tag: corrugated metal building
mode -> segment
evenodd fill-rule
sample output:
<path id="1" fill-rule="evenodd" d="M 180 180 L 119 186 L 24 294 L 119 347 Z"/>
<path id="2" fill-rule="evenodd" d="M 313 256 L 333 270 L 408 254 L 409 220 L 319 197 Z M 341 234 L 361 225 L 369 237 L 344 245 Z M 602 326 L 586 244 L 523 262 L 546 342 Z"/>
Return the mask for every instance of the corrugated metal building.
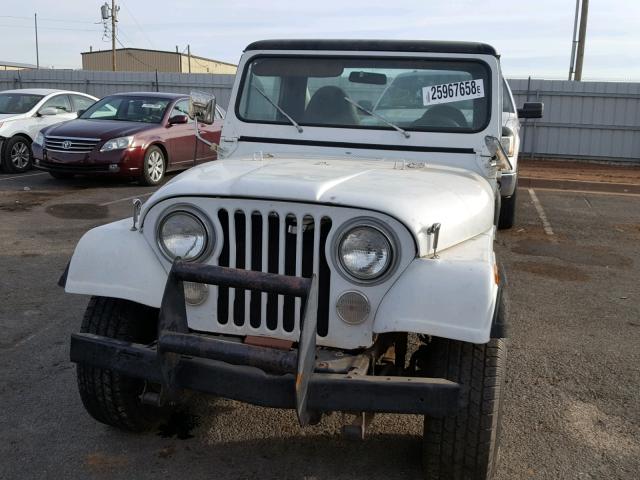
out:
<path id="1" fill-rule="evenodd" d="M 7 70 L 17 70 L 32 69 L 36 69 L 37 67 L 36 65 L 24 63 L 9 62 L 1 61 L 0 59 L 0 70 L 4 71 Z"/>
<path id="2" fill-rule="evenodd" d="M 190 73 L 235 74 L 237 65 L 179 52 L 131 48 L 116 49 L 116 71 L 147 72 L 153 72 Z M 112 54 L 111 50 L 82 52 L 82 69 L 94 71 L 112 71 Z"/>

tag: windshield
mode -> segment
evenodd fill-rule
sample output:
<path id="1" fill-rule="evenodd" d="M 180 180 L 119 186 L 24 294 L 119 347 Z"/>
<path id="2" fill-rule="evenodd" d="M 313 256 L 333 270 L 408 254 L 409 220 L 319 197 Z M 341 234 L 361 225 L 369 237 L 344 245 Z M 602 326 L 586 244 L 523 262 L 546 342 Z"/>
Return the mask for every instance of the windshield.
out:
<path id="1" fill-rule="evenodd" d="M 152 97 L 130 96 L 111 96 L 98 101 L 83 113 L 80 118 L 84 119 L 111 120 L 148 123 L 160 123 L 171 100 L 167 99 Z"/>
<path id="2" fill-rule="evenodd" d="M 15 93 L 2 93 L 0 96 L 0 114 L 18 114 L 25 113 L 32 109 L 43 97 L 42 95 Z"/>
<path id="3" fill-rule="evenodd" d="M 283 124 L 291 123 L 289 117 L 301 125 L 356 128 L 399 129 L 411 131 L 436 131 L 471 132 L 482 130 L 488 124 L 490 112 L 490 83 L 489 68 L 484 62 L 431 59 L 399 59 L 326 57 L 258 57 L 248 64 L 243 81 L 242 92 L 237 104 L 237 115 L 242 121 Z"/>

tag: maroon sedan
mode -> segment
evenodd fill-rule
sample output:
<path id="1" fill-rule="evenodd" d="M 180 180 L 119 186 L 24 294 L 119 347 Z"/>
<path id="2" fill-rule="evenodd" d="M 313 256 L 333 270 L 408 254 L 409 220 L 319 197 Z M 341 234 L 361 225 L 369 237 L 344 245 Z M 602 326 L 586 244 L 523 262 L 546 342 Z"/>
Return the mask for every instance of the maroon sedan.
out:
<path id="1" fill-rule="evenodd" d="M 185 169 L 199 163 L 216 159 L 216 153 L 203 143 L 196 140 L 193 122 L 188 115 L 189 97 L 181 94 L 157 93 L 123 93 L 105 97 L 91 106 L 74 120 L 45 128 L 37 136 L 32 145 L 35 168 L 48 171 L 54 178 L 68 178 L 78 174 L 87 175 L 107 175 L 134 178 L 147 185 L 157 185 L 168 171 Z M 201 135 L 208 140 L 217 144 L 219 140 L 224 112 L 217 107 L 214 125 L 199 124 Z"/>

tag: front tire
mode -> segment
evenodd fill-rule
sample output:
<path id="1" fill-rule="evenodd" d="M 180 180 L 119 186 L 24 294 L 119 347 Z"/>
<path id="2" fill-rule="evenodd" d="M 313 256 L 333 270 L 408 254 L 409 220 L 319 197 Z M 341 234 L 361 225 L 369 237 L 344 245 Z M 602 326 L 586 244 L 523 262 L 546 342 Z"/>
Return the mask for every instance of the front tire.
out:
<path id="1" fill-rule="evenodd" d="M 502 197 L 501 202 L 500 213 L 499 217 L 498 228 L 502 230 L 512 228 L 515 222 L 516 203 L 517 195 L 517 188 L 510 197 Z"/>
<path id="2" fill-rule="evenodd" d="M 500 434 L 506 363 L 506 339 L 493 337 L 488 344 L 476 344 L 439 338 L 433 338 L 426 348 L 422 361 L 425 368 L 424 374 L 430 377 L 444 378 L 461 384 L 463 404 L 457 415 L 440 418 L 424 417 L 423 462 L 426 479 L 479 479 L 486 480 L 492 478 L 496 470 L 500 443 Z M 501 301 L 498 314 L 504 321 L 505 309 Z"/>
<path id="3" fill-rule="evenodd" d="M 107 370 L 79 364 L 77 364 L 77 379 L 79 391 L 85 409 L 97 421 L 124 430 L 138 432 L 148 430 L 162 419 L 162 409 L 141 403 L 140 396 L 146 387 L 144 381 Z M 155 340 L 158 316 L 157 310 L 126 300 L 102 297 L 92 297 L 89 303 L 82 323 L 81 332 L 94 334 L 131 342 L 147 344 Z"/>
<path id="4" fill-rule="evenodd" d="M 32 168 L 33 158 L 30 142 L 27 138 L 20 136 L 14 136 L 8 140 L 4 146 L 2 154 L 2 166 L 5 171 L 11 173 L 22 173 Z"/>
<path id="5" fill-rule="evenodd" d="M 143 170 L 143 174 L 140 180 L 140 183 L 147 186 L 154 186 L 159 184 L 164 177 L 166 169 L 166 159 L 162 150 L 157 146 L 151 146 L 145 153 Z"/>

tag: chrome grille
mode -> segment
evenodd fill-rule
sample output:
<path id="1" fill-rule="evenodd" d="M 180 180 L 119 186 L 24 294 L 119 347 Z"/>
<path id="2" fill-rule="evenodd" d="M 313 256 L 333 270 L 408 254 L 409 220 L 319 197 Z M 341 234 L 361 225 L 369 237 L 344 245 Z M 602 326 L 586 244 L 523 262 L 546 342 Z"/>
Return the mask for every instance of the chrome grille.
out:
<path id="1" fill-rule="evenodd" d="M 217 218 L 222 234 L 222 248 L 214 262 L 221 266 L 305 277 L 318 276 L 319 286 L 318 336 L 327 336 L 329 323 L 328 311 L 330 284 L 330 270 L 325 257 L 325 246 L 332 223 L 330 217 L 295 214 L 284 215 L 273 211 L 264 212 L 227 209 L 218 209 Z M 228 328 L 250 328 L 284 332 L 292 334 L 298 333 L 303 306 L 301 300 L 268 293 L 221 287 L 217 289 L 216 319 L 219 324 Z"/>
<path id="2" fill-rule="evenodd" d="M 48 150 L 57 152 L 72 153 L 86 153 L 92 151 L 100 140 L 101 139 L 96 138 L 73 137 L 51 136 L 45 136 L 44 143 L 44 147 Z"/>

